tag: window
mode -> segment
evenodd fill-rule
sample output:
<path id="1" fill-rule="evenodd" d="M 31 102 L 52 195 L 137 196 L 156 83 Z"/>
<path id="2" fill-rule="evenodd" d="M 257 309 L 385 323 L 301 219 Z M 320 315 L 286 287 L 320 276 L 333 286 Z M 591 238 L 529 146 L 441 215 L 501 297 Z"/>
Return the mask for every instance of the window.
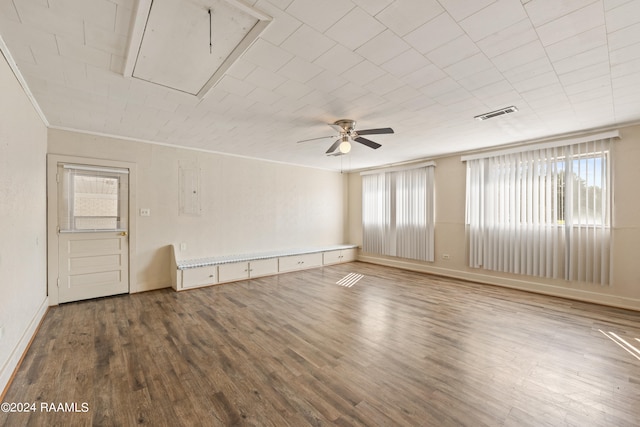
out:
<path id="1" fill-rule="evenodd" d="M 88 231 L 127 230 L 127 207 L 128 171 L 116 169 L 103 169 L 86 166 L 74 165 L 60 165 L 58 176 L 62 180 L 61 195 L 64 202 L 60 204 L 59 227 L 60 231 Z"/>
<path id="2" fill-rule="evenodd" d="M 513 273 L 607 284 L 609 279 L 609 252 L 611 205 L 610 159 L 610 137 L 568 145 L 549 146 L 523 151 L 494 153 L 476 158 L 464 158 L 467 162 L 466 220 L 469 245 L 469 266 Z"/>
<path id="3" fill-rule="evenodd" d="M 363 191 L 363 250 L 366 252 L 427 261 L 434 261 L 434 167 L 430 162 L 425 166 L 408 169 L 362 175 Z"/>

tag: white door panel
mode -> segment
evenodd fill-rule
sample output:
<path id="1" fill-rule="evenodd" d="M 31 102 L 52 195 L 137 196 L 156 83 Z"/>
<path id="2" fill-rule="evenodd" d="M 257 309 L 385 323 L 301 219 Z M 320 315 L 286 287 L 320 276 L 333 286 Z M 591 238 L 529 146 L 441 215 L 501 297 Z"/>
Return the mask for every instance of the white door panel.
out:
<path id="1" fill-rule="evenodd" d="M 129 292 L 128 269 L 128 251 L 127 236 L 122 236 L 120 232 L 94 232 L 90 233 L 60 233 L 58 238 L 59 242 L 59 275 L 58 294 L 60 303 L 124 293 Z"/>

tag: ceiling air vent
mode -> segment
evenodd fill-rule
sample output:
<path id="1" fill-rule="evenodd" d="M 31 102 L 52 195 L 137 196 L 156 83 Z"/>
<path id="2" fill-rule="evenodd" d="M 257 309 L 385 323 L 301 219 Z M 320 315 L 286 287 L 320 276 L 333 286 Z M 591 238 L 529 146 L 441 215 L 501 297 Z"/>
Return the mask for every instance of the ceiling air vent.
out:
<path id="1" fill-rule="evenodd" d="M 475 116 L 474 118 L 477 120 L 482 121 L 499 116 L 511 113 L 516 112 L 519 110 L 514 106 L 510 106 L 501 109 L 490 112 Z"/>

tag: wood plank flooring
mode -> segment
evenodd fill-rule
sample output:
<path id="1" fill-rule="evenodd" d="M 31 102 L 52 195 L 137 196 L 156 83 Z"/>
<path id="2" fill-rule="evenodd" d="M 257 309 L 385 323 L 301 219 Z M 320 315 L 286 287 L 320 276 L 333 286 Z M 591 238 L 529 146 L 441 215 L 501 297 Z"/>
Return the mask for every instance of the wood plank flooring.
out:
<path id="1" fill-rule="evenodd" d="M 612 331 L 640 349 L 640 313 L 463 282 L 362 263 L 350 263 L 177 293 L 166 290 L 67 304 L 51 308 L 3 401 L 37 404 L 37 411 L 26 413 L 0 413 L 0 424 L 11 426 L 136 425 L 165 426 L 245 426 L 640 426 L 640 361 L 601 333 Z M 41 411 L 42 402 L 59 408 L 59 403 L 77 404 L 77 411 Z M 350 288 L 335 283 L 351 272 L 365 276 Z"/>

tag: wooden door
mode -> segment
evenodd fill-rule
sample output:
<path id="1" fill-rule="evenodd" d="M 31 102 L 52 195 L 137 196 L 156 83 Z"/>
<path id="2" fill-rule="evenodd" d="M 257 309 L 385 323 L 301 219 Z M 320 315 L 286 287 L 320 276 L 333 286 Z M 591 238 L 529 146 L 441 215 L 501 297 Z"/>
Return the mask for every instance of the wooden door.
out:
<path id="1" fill-rule="evenodd" d="M 58 188 L 58 277 L 57 282 L 59 303 L 129 293 L 129 288 L 128 201 L 128 170 L 105 168 L 89 165 L 59 164 L 57 176 Z"/>

